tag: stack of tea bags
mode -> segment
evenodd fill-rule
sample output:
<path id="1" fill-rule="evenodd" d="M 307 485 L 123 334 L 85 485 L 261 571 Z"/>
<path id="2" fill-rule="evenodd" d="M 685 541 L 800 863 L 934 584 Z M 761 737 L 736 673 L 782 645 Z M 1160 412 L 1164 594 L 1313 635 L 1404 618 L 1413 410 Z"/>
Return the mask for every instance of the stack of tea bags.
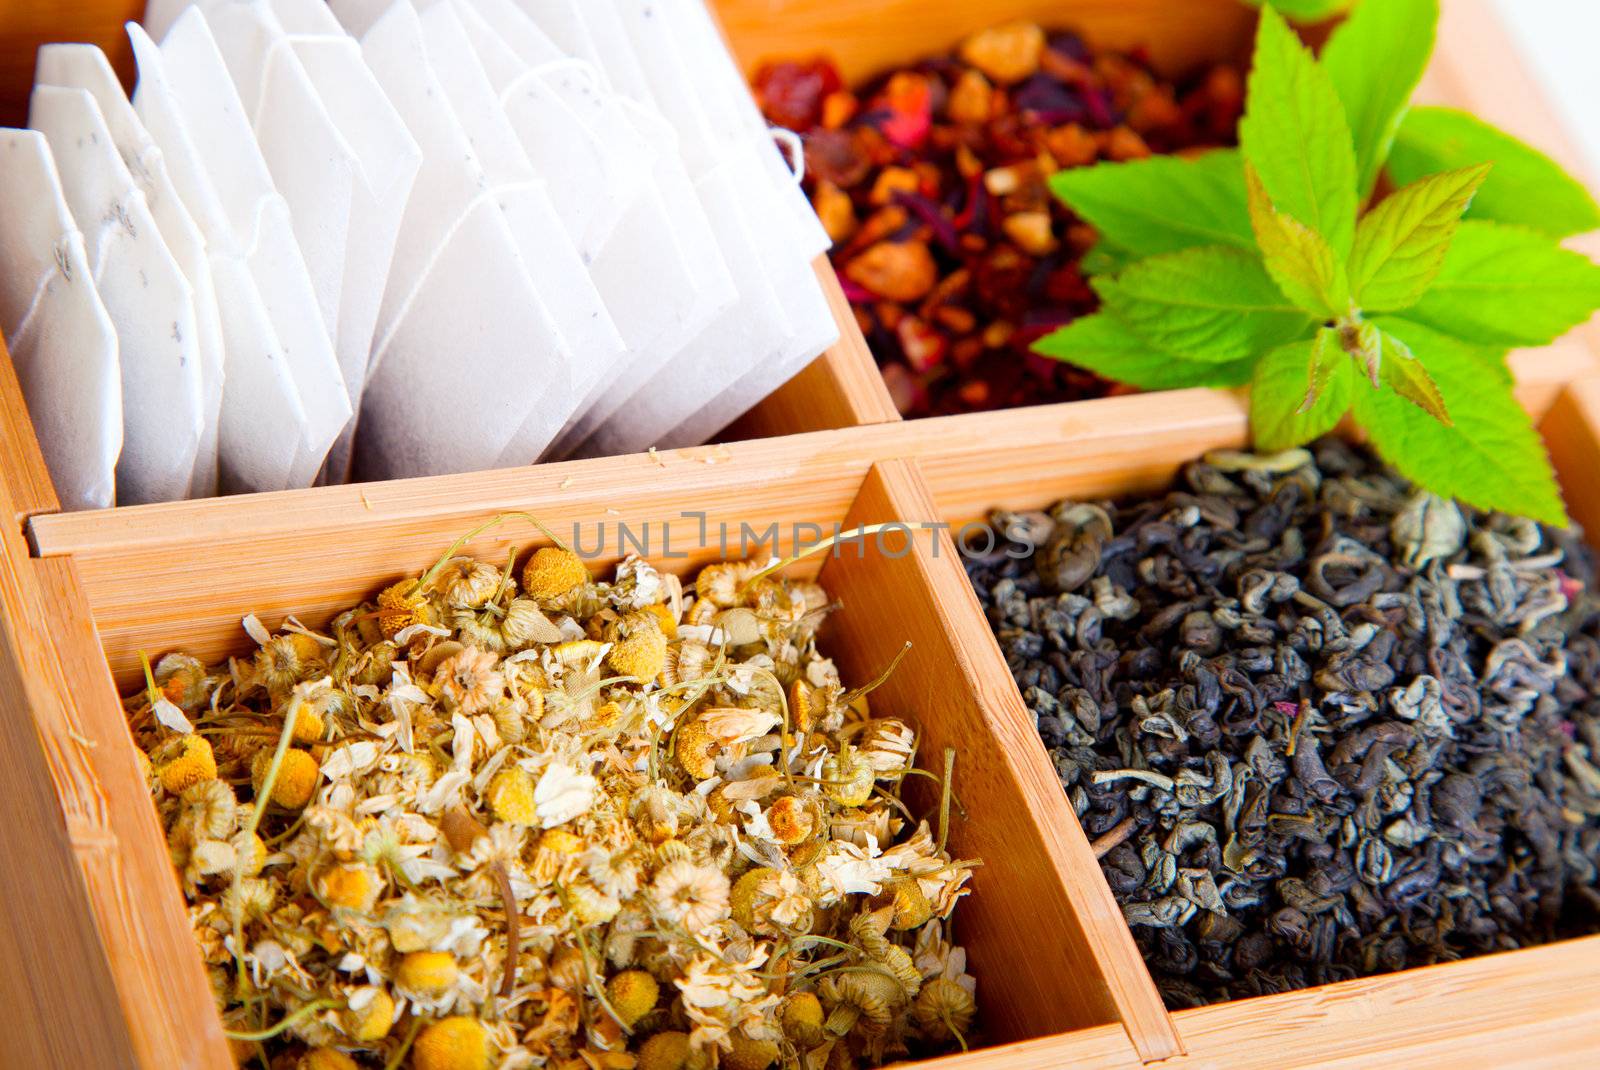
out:
<path id="1" fill-rule="evenodd" d="M 70 509 L 461 471 L 704 441 L 831 345 L 838 333 L 810 264 L 828 245 L 783 153 L 762 121 L 702 0 L 151 0 L 143 25 L 129 24 L 139 74 L 131 102 L 98 48 L 56 44 L 41 49 L 28 131 L 0 130 L 0 321 L 61 499 Z"/>

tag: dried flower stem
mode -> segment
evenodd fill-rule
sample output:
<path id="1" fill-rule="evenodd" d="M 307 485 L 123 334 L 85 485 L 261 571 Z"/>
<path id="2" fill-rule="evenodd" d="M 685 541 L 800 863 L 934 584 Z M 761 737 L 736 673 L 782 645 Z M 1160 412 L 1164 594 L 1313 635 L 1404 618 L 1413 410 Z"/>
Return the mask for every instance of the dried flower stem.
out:
<path id="1" fill-rule="evenodd" d="M 1093 841 L 1091 846 L 1096 858 L 1100 859 L 1128 839 L 1136 827 L 1136 819 L 1131 816 L 1122 820 L 1111 829 Z"/>
<path id="2" fill-rule="evenodd" d="M 226 1031 L 224 1035 L 233 1040 L 248 1042 L 258 1042 L 268 1040 L 293 1027 L 306 1018 L 322 1010 L 340 1006 L 337 1001 L 329 999 L 319 999 L 304 1005 L 287 1015 L 272 1027 L 259 1031 L 245 1033 Z"/>
<path id="3" fill-rule="evenodd" d="M 947 840 L 949 826 L 953 771 L 956 755 L 955 747 L 946 747 L 944 753 L 944 773 L 939 816 L 937 847 L 940 851 L 944 850 Z"/>
<path id="4" fill-rule="evenodd" d="M 845 542 L 893 529 L 905 529 L 905 524 L 895 522 L 863 526 L 848 532 L 841 532 L 828 537 L 785 559 L 772 563 L 748 577 L 742 586 L 746 588 L 772 574 L 815 554 L 828 549 L 840 542 Z"/>

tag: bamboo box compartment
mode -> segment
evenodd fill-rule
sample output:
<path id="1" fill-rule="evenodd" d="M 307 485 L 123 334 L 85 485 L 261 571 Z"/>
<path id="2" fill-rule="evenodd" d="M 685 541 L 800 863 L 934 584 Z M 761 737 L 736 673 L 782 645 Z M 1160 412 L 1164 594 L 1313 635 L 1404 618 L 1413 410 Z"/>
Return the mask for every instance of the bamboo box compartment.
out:
<path id="1" fill-rule="evenodd" d="M 817 265 L 841 323 L 841 342 L 736 426 L 727 445 L 454 476 L 72 514 L 60 514 L 8 359 L 0 366 L 0 684 L 1 848 L 3 993 L 12 1030 L 0 1064 L 33 1067 L 230 1067 L 232 1063 L 117 697 L 140 681 L 138 655 L 182 648 L 209 660 L 250 649 L 239 620 L 252 611 L 272 626 L 291 611 L 311 626 L 433 559 L 460 533 L 499 511 L 528 510 L 564 535 L 580 524 L 586 550 L 605 532 L 595 571 L 620 558 L 619 526 L 653 536 L 644 554 L 662 569 L 688 573 L 723 554 L 718 533 L 777 529 L 776 554 L 840 526 L 904 521 L 913 531 L 793 567 L 819 577 L 843 606 L 830 619 L 823 643 L 849 681 L 871 679 L 909 639 L 913 651 L 872 700 L 920 725 L 927 753 L 957 745 L 956 787 L 969 819 L 952 823 L 952 849 L 984 860 L 956 923 L 978 979 L 983 1048 L 918 1065 L 951 1070 L 1164 1066 L 1564 1065 L 1600 1049 L 1600 937 L 1172 1014 L 1165 1011 L 972 592 L 950 535 L 919 525 L 976 521 L 992 507 L 1033 508 L 1061 499 L 1157 490 L 1199 452 L 1248 440 L 1247 409 L 1237 394 L 1192 390 L 900 423 L 827 263 Z M 851 78 L 951 46 L 966 33 L 1009 18 L 1032 17 L 1114 46 L 1143 41 L 1172 69 L 1247 52 L 1252 15 L 1232 0 L 718 0 L 722 22 L 742 62 L 828 51 Z M 1600 378 L 1593 378 L 1592 324 L 1550 349 L 1515 355 L 1523 402 L 1539 419 L 1576 519 L 1600 533 Z M 1573 154 L 1513 63 L 1477 64 L 1499 32 L 1477 0 L 1450 0 L 1427 95 L 1496 120 L 1570 162 Z M 45 40 L 96 40 L 126 61 L 120 23 L 143 10 L 139 0 L 29 1 L 0 15 L 0 118 L 20 120 L 36 45 Z M 508 525 L 467 548 L 488 559 L 540 541 Z"/>

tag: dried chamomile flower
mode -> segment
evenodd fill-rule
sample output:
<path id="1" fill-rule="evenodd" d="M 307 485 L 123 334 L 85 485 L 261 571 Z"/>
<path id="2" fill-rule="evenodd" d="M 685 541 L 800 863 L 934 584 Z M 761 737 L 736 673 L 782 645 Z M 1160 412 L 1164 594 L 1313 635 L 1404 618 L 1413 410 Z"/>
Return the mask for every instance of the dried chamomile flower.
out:
<path id="1" fill-rule="evenodd" d="M 251 661 L 215 669 L 173 656 L 127 704 L 223 1020 L 236 1035 L 273 1034 L 260 1047 L 274 1067 L 385 1066 L 409 1042 L 404 1064 L 419 1070 L 528 1070 L 825 1070 L 941 1051 L 965 1042 L 972 1015 L 923 979 L 945 978 L 971 997 L 963 952 L 943 940 L 941 925 L 965 891 L 971 864 L 951 858 L 899 800 L 900 785 L 915 766 L 917 737 L 910 718 L 868 715 L 814 646 L 826 594 L 739 563 L 705 570 L 694 593 L 635 558 L 609 583 L 592 578 L 574 554 L 539 550 L 522 568 L 520 591 L 504 570 L 458 554 L 459 546 L 433 568 L 334 618 L 327 641 L 291 620 L 276 637 L 251 624 L 260 649 Z M 157 699 L 187 717 L 194 730 L 176 731 L 153 712 Z"/>
<path id="2" fill-rule="evenodd" d="M 690 1038 L 688 1034 L 680 1031 L 664 1031 L 648 1037 L 638 1050 L 636 1070 L 688 1070 L 692 1069 Z"/>
<path id="3" fill-rule="evenodd" d="M 164 790 L 177 796 L 193 785 L 217 777 L 217 768 L 211 744 L 201 735 L 187 734 L 170 740 L 151 754 L 151 761 Z"/>
<path id="4" fill-rule="evenodd" d="M 607 663 L 620 674 L 641 681 L 653 680 L 665 666 L 668 641 L 659 624 L 658 618 L 652 613 L 637 610 L 606 628 L 606 638 L 612 645 L 607 655 Z"/>
<path id="5" fill-rule="evenodd" d="M 369 985 L 354 990 L 346 996 L 346 1007 L 344 1015 L 345 1030 L 351 1039 L 359 1043 L 368 1044 L 381 1040 L 389 1033 L 394 1021 L 396 1009 L 394 1000 L 383 988 Z"/>
<path id="6" fill-rule="evenodd" d="M 622 1019 L 621 1024 L 630 1028 L 654 1009 L 660 992 L 659 986 L 654 977 L 644 970 L 632 969 L 615 974 L 607 981 L 606 988 L 609 1000 L 616 1013 Z"/>
<path id="7" fill-rule="evenodd" d="M 297 632 L 291 632 L 273 637 L 258 650 L 254 658 L 253 672 L 254 680 L 274 695 L 287 692 L 300 682 L 324 673 L 327 668 L 327 651 L 316 638 Z"/>
<path id="8" fill-rule="evenodd" d="M 559 606 L 577 589 L 589 583 L 591 578 L 587 568 L 580 557 L 570 550 L 557 547 L 544 547 L 535 551 L 524 566 L 522 581 L 524 592 L 542 606 Z"/>
<path id="9" fill-rule="evenodd" d="M 488 1031 L 482 1023 L 475 1019 L 462 1016 L 452 1016 L 429 1024 L 417 1036 L 412 1049 L 412 1066 L 417 1070 L 488 1070 L 492 1060 Z"/>
<path id="10" fill-rule="evenodd" d="M 457 652 L 441 660 L 434 668 L 434 678 L 443 698 L 450 707 L 459 709 L 468 716 L 489 710 L 503 698 L 505 691 L 504 677 L 498 668 L 499 657 L 491 652 L 470 647 L 464 647 Z"/>
<path id="11" fill-rule="evenodd" d="M 948 978 L 938 977 L 927 983 L 916 998 L 912 1013 L 917 1023 L 927 1036 L 935 1040 L 963 1040 L 976 1014 L 976 1004 L 972 994 L 955 981 Z"/>
<path id="12" fill-rule="evenodd" d="M 434 576 L 430 591 L 437 594 L 448 607 L 455 609 L 476 609 L 481 607 L 501 590 L 502 576 L 500 570 L 491 565 L 469 557 L 460 557 L 447 562 Z"/>
<path id="13" fill-rule="evenodd" d="M 650 902 L 659 916 L 693 934 L 703 932 L 728 916 L 730 908 L 730 887 L 728 877 L 718 870 L 685 859 L 670 863 L 658 872 L 646 891 Z"/>
<path id="14" fill-rule="evenodd" d="M 301 810 L 309 803 L 316 789 L 320 775 L 318 763 L 310 752 L 290 747 L 283 753 L 272 788 L 270 802 L 289 810 Z M 251 764 L 252 783 L 258 794 L 263 787 L 266 777 L 273 764 L 273 751 L 259 751 Z"/>
<path id="15" fill-rule="evenodd" d="M 296 1070 L 360 1070 L 359 1064 L 347 1054 L 335 1048 L 316 1048 L 307 1052 L 296 1064 Z"/>
<path id="16" fill-rule="evenodd" d="M 211 679 L 203 663 L 191 656 L 179 653 L 171 653 L 162 657 L 155 666 L 153 678 L 162 695 L 187 713 L 193 713 L 204 705 L 209 699 Z"/>
<path id="17" fill-rule="evenodd" d="M 439 951 L 413 951 L 403 956 L 396 969 L 394 978 L 396 984 L 401 990 L 424 995 L 433 995 L 444 991 L 454 984 L 459 974 L 458 964 L 451 953 Z"/>

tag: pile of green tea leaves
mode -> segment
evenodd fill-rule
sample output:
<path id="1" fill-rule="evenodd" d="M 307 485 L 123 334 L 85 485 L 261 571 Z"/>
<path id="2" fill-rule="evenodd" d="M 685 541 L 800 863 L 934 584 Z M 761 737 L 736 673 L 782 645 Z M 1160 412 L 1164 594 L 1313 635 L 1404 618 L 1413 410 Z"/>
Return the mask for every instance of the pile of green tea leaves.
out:
<path id="1" fill-rule="evenodd" d="M 1052 190 L 1102 235 L 1091 266 L 1103 309 L 1039 341 L 1037 351 L 1145 389 L 1251 384 L 1251 418 L 1256 447 L 1277 451 L 1310 442 L 1352 414 L 1382 456 L 1405 476 L 1435 493 L 1561 525 L 1567 518 L 1552 468 L 1529 418 L 1513 397 L 1507 351 L 1551 342 L 1600 308 L 1600 267 L 1559 245 L 1562 238 L 1600 226 L 1600 212 L 1583 187 L 1545 156 L 1463 113 L 1408 105 L 1434 45 L 1439 0 L 1366 0 L 1334 31 L 1318 60 L 1272 6 L 1262 10 L 1239 147 L 1184 160 L 1167 157 L 1064 171 L 1052 178 Z M 1396 188 L 1378 197 L 1381 176 Z"/>

